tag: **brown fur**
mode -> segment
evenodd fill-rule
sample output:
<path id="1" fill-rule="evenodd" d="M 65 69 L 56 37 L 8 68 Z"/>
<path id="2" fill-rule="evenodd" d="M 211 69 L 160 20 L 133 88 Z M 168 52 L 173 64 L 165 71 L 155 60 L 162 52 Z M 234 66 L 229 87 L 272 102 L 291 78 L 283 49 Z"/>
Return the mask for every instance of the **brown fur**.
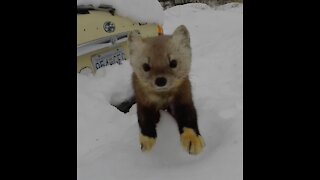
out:
<path id="1" fill-rule="evenodd" d="M 136 74 L 133 73 L 132 77 L 133 85 L 135 93 L 136 102 L 142 105 L 147 106 L 153 106 L 157 107 L 157 110 L 164 109 L 168 108 L 170 104 L 174 104 L 175 102 L 186 103 L 184 104 L 192 103 L 192 99 L 190 82 L 188 78 L 188 77 L 185 79 L 180 81 L 178 86 L 176 86 L 173 88 L 167 91 L 163 92 L 159 92 L 155 91 L 150 87 L 140 82 L 136 75 Z"/>
<path id="2" fill-rule="evenodd" d="M 197 154 L 201 152 L 204 146 L 204 142 L 200 134 L 197 123 L 197 115 L 192 99 L 191 84 L 188 76 L 191 64 L 191 51 L 189 34 L 187 30 L 184 26 L 179 26 L 172 35 L 162 36 L 143 39 L 138 35 L 132 32 L 129 36 L 129 41 L 130 63 L 133 69 L 132 82 L 135 94 L 135 98 L 137 105 L 138 120 L 141 132 L 140 139 L 142 150 L 151 150 L 155 142 L 157 136 L 156 129 L 156 124 L 160 118 L 159 109 L 167 110 L 176 119 L 181 137 L 181 146 L 191 154 Z M 160 77 L 164 77 L 168 82 L 162 87 L 156 85 L 155 80 Z M 173 68 L 169 66 L 171 60 L 177 60 L 177 66 Z M 148 71 L 144 71 L 143 64 L 147 64 L 151 67 Z"/>

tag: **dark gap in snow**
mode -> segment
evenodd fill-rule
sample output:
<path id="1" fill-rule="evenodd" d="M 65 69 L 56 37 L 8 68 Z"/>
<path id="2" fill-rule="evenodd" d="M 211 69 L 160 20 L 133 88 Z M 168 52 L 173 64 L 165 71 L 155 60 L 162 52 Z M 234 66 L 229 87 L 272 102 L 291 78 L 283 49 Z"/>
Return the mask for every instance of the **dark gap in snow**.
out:
<path id="1" fill-rule="evenodd" d="M 119 104 L 110 104 L 112 105 L 118 109 L 120 111 L 124 113 L 128 113 L 132 106 L 136 103 L 135 98 L 133 95 L 132 97 L 131 97 L 128 99 L 124 101 Z"/>

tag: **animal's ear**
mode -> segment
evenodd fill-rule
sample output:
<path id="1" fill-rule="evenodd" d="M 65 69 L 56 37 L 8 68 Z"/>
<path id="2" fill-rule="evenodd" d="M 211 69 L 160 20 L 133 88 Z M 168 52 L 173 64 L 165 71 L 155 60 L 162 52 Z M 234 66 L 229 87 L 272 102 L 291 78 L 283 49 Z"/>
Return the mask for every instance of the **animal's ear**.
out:
<path id="1" fill-rule="evenodd" d="M 189 33 L 187 29 L 184 25 L 180 25 L 180 26 L 176 28 L 172 35 L 172 41 L 177 45 L 185 47 L 190 47 L 190 37 Z"/>
<path id="2" fill-rule="evenodd" d="M 128 36 L 128 48 L 129 46 L 130 53 L 131 55 L 131 53 L 135 48 L 140 47 L 141 47 L 141 46 L 143 43 L 142 37 L 138 33 L 137 31 L 131 31 Z"/>

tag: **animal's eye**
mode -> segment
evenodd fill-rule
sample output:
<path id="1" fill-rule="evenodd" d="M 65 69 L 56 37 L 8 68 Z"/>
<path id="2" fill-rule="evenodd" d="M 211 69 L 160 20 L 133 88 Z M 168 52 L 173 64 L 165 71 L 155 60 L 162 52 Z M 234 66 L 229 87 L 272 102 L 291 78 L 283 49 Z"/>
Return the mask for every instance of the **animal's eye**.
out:
<path id="1" fill-rule="evenodd" d="M 151 69 L 149 64 L 145 63 L 144 62 L 143 66 L 144 71 L 147 71 L 145 72 L 150 71 L 150 69 Z"/>
<path id="2" fill-rule="evenodd" d="M 177 66 L 177 62 L 174 58 L 174 60 L 171 60 L 169 65 L 170 65 L 171 68 L 175 68 Z"/>

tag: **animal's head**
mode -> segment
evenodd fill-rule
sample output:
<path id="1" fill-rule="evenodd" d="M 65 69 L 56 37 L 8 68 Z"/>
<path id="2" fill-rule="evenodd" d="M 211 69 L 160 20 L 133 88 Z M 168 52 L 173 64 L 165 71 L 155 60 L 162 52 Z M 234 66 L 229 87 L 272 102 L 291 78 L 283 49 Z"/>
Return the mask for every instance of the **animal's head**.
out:
<path id="1" fill-rule="evenodd" d="M 134 72 L 138 78 L 144 85 L 149 87 L 156 91 L 166 91 L 171 89 L 177 86 L 181 83 L 183 79 L 187 77 L 189 73 L 191 64 L 191 55 L 190 38 L 189 33 L 187 29 L 183 24 L 176 29 L 172 35 L 168 35 L 160 36 L 149 38 L 142 39 L 140 35 L 136 32 L 130 32 L 128 40 L 128 44 L 130 56 L 130 63 L 132 67 Z"/>

